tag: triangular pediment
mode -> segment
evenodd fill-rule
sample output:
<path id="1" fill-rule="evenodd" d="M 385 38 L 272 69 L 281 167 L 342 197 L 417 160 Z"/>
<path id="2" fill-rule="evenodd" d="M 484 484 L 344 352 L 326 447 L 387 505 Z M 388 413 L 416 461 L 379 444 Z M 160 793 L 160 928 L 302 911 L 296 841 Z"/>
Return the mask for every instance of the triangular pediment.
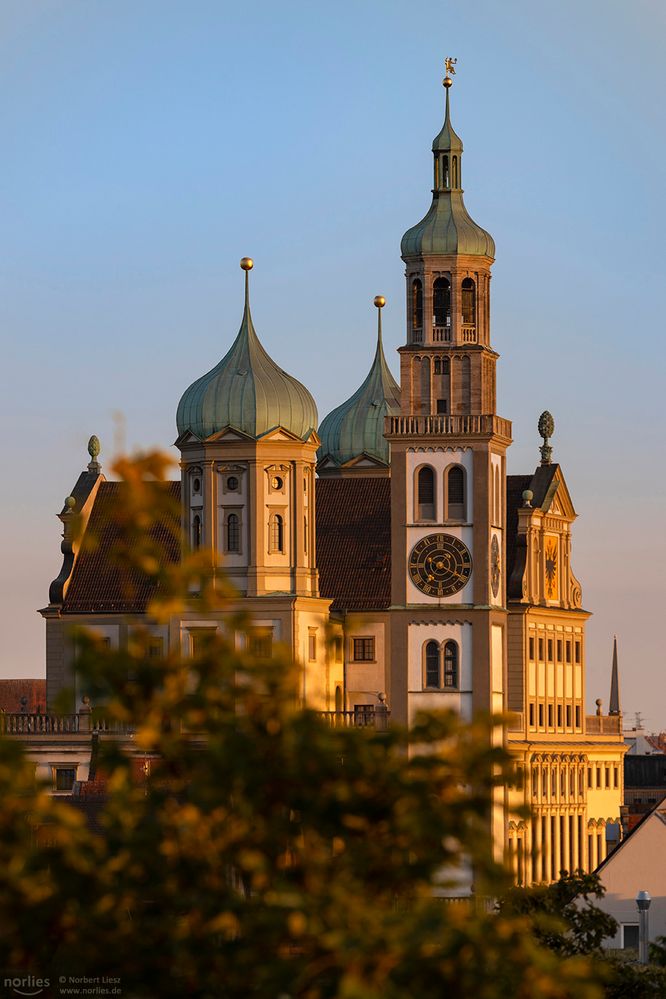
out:
<path id="1" fill-rule="evenodd" d="M 338 468 L 339 466 L 337 462 L 329 455 L 327 455 L 318 463 L 317 468 L 320 469 Z"/>
<path id="2" fill-rule="evenodd" d="M 343 464 L 342 467 L 346 468 L 359 467 L 387 467 L 385 462 L 365 452 L 360 455 L 356 456 Z"/>
<path id="3" fill-rule="evenodd" d="M 263 441 L 280 442 L 300 442 L 301 438 L 291 432 L 280 426 L 270 429 L 256 439 Z"/>
<path id="4" fill-rule="evenodd" d="M 251 435 L 246 434 L 237 428 L 231 426 L 227 426 L 206 438 L 206 442 L 220 442 L 225 441 L 229 442 L 238 441 L 250 441 L 254 439 Z"/>
<path id="5" fill-rule="evenodd" d="M 190 444 L 197 444 L 201 443 L 201 439 L 189 429 L 180 434 L 174 443 L 174 446 L 179 447 Z"/>
<path id="6" fill-rule="evenodd" d="M 560 467 L 558 466 L 555 471 L 550 486 L 542 503 L 541 508 L 544 513 L 548 513 L 552 515 L 558 515 L 569 521 L 575 519 L 577 515 L 570 494 Z"/>

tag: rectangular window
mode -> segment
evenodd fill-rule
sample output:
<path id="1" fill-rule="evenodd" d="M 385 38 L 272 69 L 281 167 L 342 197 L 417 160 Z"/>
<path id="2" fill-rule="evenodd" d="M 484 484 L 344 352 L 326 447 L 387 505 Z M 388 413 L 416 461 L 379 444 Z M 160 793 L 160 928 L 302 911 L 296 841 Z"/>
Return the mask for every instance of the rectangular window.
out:
<path id="1" fill-rule="evenodd" d="M 622 937 L 621 942 L 622 949 L 633 950 L 638 950 L 639 944 L 639 928 L 638 924 L 621 924 Z"/>
<path id="2" fill-rule="evenodd" d="M 250 640 L 249 645 L 251 654 L 255 659 L 268 660 L 272 658 L 272 629 L 268 628 L 254 628 L 250 633 Z"/>
<path id="3" fill-rule="evenodd" d="M 593 784 L 593 776 L 592 767 L 588 766 L 587 771 L 587 784 L 588 788 L 592 788 Z"/>
<path id="4" fill-rule="evenodd" d="M 576 640 L 575 645 L 575 660 L 576 664 L 581 664 L 581 642 Z"/>
<path id="5" fill-rule="evenodd" d="M 604 783 L 605 788 L 610 788 L 610 767 L 606 766 L 604 770 L 605 785 Z"/>
<path id="6" fill-rule="evenodd" d="M 581 709 L 580 705 L 575 705 L 575 724 L 576 728 L 581 728 Z"/>
<path id="7" fill-rule="evenodd" d="M 538 642 L 539 656 L 539 660 L 543 661 L 544 657 L 544 639 L 539 637 Z"/>
<path id="8" fill-rule="evenodd" d="M 529 637 L 529 658 L 532 662 L 534 660 L 535 650 L 535 641 L 534 637 Z"/>
<path id="9" fill-rule="evenodd" d="M 353 661 L 358 662 L 370 661 L 375 661 L 375 641 L 374 637 L 353 638 Z"/>
<path id="10" fill-rule="evenodd" d="M 601 789 L 602 783 L 602 776 L 601 767 L 597 765 L 596 770 L 596 787 Z"/>
<path id="11" fill-rule="evenodd" d="M 547 641 L 548 656 L 548 660 L 551 661 L 553 660 L 553 641 L 550 637 Z"/>
<path id="12" fill-rule="evenodd" d="M 562 705 L 558 703 L 557 708 L 557 724 L 558 728 L 562 728 Z"/>
<path id="13" fill-rule="evenodd" d="M 534 725 L 534 703 L 530 703 L 529 706 L 529 724 L 532 728 Z"/>
<path id="14" fill-rule="evenodd" d="M 618 766 L 614 766 L 613 771 L 613 785 L 616 790 L 619 785 L 619 770 Z"/>
<path id="15" fill-rule="evenodd" d="M 557 661 L 560 662 L 562 661 L 563 643 L 561 639 L 557 639 Z"/>
<path id="16" fill-rule="evenodd" d="M 551 727 L 553 726 L 553 706 L 552 704 L 548 704 L 548 726 Z"/>
<path id="17" fill-rule="evenodd" d="M 571 663 L 571 643 L 570 641 L 566 641 L 565 650 L 566 648 L 566 661 L 567 663 Z"/>
<path id="18" fill-rule="evenodd" d="M 437 414 L 447 414 L 447 399 L 437 399 L 436 404 L 437 402 Z"/>
<path id="19" fill-rule="evenodd" d="M 66 767 L 53 767 L 53 786 L 55 791 L 71 791 L 76 777 L 76 768 Z"/>
<path id="20" fill-rule="evenodd" d="M 312 630 L 308 634 L 308 657 L 309 661 L 316 661 L 317 657 L 317 638 L 316 631 Z"/>
<path id="21" fill-rule="evenodd" d="M 215 635 L 215 628 L 199 628 L 190 630 L 190 649 L 192 657 L 195 658 L 206 653 Z"/>
<path id="22" fill-rule="evenodd" d="M 569 728 L 571 727 L 572 715 L 571 705 L 566 705 L 566 727 Z"/>
<path id="23" fill-rule="evenodd" d="M 538 709 L 539 727 L 543 727 L 544 723 L 544 717 L 543 704 L 539 704 Z"/>

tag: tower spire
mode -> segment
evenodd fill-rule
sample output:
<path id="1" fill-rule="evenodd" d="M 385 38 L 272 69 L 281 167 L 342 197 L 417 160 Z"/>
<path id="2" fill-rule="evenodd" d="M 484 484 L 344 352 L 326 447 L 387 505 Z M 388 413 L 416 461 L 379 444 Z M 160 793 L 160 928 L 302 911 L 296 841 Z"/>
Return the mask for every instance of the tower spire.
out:
<path id="1" fill-rule="evenodd" d="M 612 665 L 610 694 L 609 707 L 609 715 L 618 715 L 621 713 L 620 708 L 619 683 L 619 673 L 617 647 L 617 637 L 614 636 Z"/>

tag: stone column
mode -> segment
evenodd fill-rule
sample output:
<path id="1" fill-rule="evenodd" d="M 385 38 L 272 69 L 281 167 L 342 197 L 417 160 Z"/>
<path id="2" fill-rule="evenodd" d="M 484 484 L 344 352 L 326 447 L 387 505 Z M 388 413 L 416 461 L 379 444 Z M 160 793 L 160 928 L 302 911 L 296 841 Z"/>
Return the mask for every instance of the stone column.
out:
<path id="1" fill-rule="evenodd" d="M 561 833 L 560 814 L 558 809 L 554 816 L 554 822 L 555 828 L 554 833 L 553 856 L 553 861 L 552 876 L 554 880 L 558 880 L 560 870 L 562 866 L 561 857 Z"/>
<path id="2" fill-rule="evenodd" d="M 535 850 L 534 863 L 534 873 L 533 880 L 540 883 L 543 879 L 543 848 L 542 825 L 542 814 L 539 810 L 533 818 L 533 824 L 535 827 L 535 836 L 533 837 Z"/>
<path id="3" fill-rule="evenodd" d="M 577 811 L 573 817 L 573 831 L 572 854 L 572 870 L 574 871 L 582 867 L 580 856 L 579 825 L 579 815 Z"/>
<path id="4" fill-rule="evenodd" d="M 563 816 L 564 822 L 564 833 L 562 849 L 562 867 L 571 873 L 573 866 L 571 862 L 570 826 L 570 813 L 568 812 Z"/>
<path id="5" fill-rule="evenodd" d="M 598 851 L 597 847 L 598 843 L 596 830 L 596 826 L 592 828 L 590 837 L 591 853 L 589 859 L 589 872 L 593 871 L 598 865 Z"/>

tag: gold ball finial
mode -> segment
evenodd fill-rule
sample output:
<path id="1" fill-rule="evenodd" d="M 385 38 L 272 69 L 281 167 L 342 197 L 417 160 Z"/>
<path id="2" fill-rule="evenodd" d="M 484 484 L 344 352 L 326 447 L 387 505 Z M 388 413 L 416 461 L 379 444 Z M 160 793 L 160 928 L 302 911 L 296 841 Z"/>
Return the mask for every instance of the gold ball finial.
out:
<path id="1" fill-rule="evenodd" d="M 254 265 L 253 259 L 249 257 L 243 257 L 240 262 L 240 266 L 244 271 L 248 271 L 252 269 Z"/>
<path id="2" fill-rule="evenodd" d="M 378 295 L 374 298 L 374 305 L 379 309 L 383 308 L 385 304 L 386 300 L 385 300 L 384 296 Z"/>
<path id="3" fill-rule="evenodd" d="M 443 86 L 447 89 L 451 87 L 453 82 L 451 78 L 447 76 L 443 80 Z"/>

